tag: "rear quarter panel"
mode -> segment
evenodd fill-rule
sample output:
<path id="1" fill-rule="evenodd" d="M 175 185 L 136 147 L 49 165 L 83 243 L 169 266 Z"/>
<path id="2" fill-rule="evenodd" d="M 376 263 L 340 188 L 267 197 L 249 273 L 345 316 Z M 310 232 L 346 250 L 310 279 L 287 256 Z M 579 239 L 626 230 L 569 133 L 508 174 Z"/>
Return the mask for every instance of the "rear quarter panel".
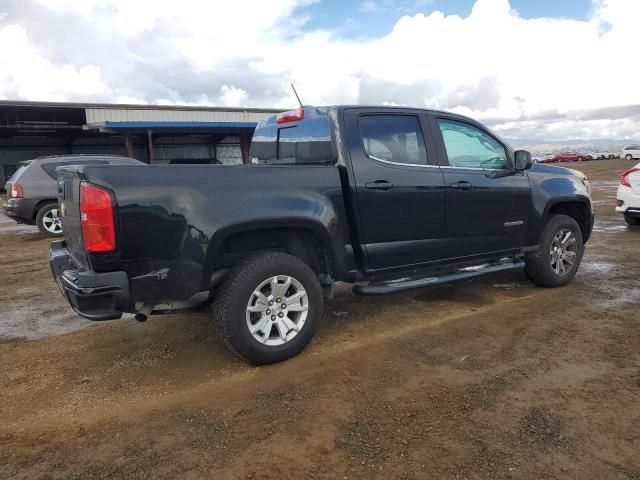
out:
<path id="1" fill-rule="evenodd" d="M 228 166 L 188 165 L 174 166 L 84 167 L 80 169 L 87 180 L 110 189 L 115 195 L 118 228 L 119 250 L 114 254 L 90 256 L 91 266 L 97 271 L 125 270 L 130 276 L 132 296 L 138 300 L 181 300 L 208 288 L 211 271 L 216 268 L 217 249 L 228 234 L 269 226 L 309 226 L 315 229 L 332 250 L 331 255 L 339 255 L 345 251 L 348 235 L 343 229 L 345 218 L 339 173 L 336 166 L 268 166 L 250 165 Z"/>

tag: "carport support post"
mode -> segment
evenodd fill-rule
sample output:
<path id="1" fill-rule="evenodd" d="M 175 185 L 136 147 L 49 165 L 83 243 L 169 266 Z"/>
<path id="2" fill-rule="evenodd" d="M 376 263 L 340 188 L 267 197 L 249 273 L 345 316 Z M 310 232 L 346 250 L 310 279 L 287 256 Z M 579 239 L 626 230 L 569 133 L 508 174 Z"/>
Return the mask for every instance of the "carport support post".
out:
<path id="1" fill-rule="evenodd" d="M 125 144 L 127 153 L 127 157 L 134 158 L 133 147 L 132 143 L 131 136 L 129 133 L 125 133 Z"/>
<path id="2" fill-rule="evenodd" d="M 147 141 L 148 157 L 148 163 L 150 164 L 154 163 L 155 159 L 154 158 L 153 141 L 152 136 L 153 131 L 149 128 L 147 131 L 147 135 L 148 143 Z"/>
<path id="3" fill-rule="evenodd" d="M 242 160 L 244 164 L 249 164 L 250 162 L 249 156 L 250 146 L 250 139 L 248 135 L 242 134 L 240 136 L 240 141 L 242 157 Z"/>

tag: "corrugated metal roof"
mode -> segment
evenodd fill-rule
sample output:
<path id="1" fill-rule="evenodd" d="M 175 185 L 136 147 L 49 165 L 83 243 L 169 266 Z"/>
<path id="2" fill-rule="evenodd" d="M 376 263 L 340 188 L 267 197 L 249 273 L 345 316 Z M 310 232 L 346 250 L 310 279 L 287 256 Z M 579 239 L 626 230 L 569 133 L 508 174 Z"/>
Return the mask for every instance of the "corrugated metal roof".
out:
<path id="1" fill-rule="evenodd" d="M 168 111 L 173 110 L 187 111 L 191 110 L 198 111 L 242 112 L 259 112 L 271 114 L 280 112 L 287 109 L 256 108 L 246 107 L 226 107 L 204 106 L 159 105 L 135 104 L 115 104 L 93 103 L 57 102 L 46 102 L 13 100 L 0 100 L 0 106 L 19 107 L 68 108 L 103 109 L 147 110 L 164 110 Z"/>
<path id="2" fill-rule="evenodd" d="M 105 121 L 107 122 L 91 123 L 87 124 L 89 129 L 129 129 L 142 128 L 146 129 L 157 128 L 216 128 L 220 129 L 239 128 L 254 129 L 258 122 L 234 122 L 230 121 L 220 122 L 187 121 L 183 122 L 179 121 L 116 121 Z"/>
<path id="3" fill-rule="evenodd" d="M 102 124 L 109 122 L 203 122 L 235 123 L 255 124 L 266 117 L 282 111 L 281 109 L 243 108 L 199 106 L 161 105 L 139 105 L 117 104 L 44 102 L 0 100 L 0 107 L 60 108 L 82 109 L 85 113 L 87 124 Z"/>
<path id="4" fill-rule="evenodd" d="M 110 122 L 202 122 L 239 123 L 256 123 L 266 117 L 275 114 L 272 112 L 265 112 L 226 110 L 195 110 L 191 109 L 185 110 L 176 109 L 166 110 L 161 109 L 123 108 L 85 108 L 86 120 L 88 125 Z"/>

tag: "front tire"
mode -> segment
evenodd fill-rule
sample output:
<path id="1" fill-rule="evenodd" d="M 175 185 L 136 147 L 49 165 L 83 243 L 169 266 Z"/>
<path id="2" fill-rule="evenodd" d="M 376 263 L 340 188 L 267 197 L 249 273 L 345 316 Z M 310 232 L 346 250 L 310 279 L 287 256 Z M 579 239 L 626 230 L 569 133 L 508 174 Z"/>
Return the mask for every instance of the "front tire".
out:
<path id="1" fill-rule="evenodd" d="M 629 226 L 636 226 L 640 225 L 640 217 L 633 217 L 628 215 L 624 215 L 624 218 L 626 222 Z"/>
<path id="2" fill-rule="evenodd" d="M 633 156 L 631 154 L 627 154 L 625 157 L 625 159 L 629 161 L 632 160 L 633 160 Z"/>
<path id="3" fill-rule="evenodd" d="M 265 364 L 279 362 L 298 354 L 311 340 L 322 317 L 323 303 L 322 290 L 317 276 L 310 267 L 297 257 L 278 252 L 268 252 L 248 257 L 240 261 L 227 275 L 216 293 L 213 308 L 221 329 L 221 336 L 230 349 L 253 364 Z"/>
<path id="4" fill-rule="evenodd" d="M 62 226 L 60 220 L 58 212 L 58 205 L 54 203 L 46 205 L 39 210 L 36 217 L 36 225 L 41 233 L 50 237 L 59 237 L 63 236 Z"/>
<path id="5" fill-rule="evenodd" d="M 575 219 L 566 215 L 554 215 L 549 220 L 543 230 L 537 250 L 526 255 L 525 260 L 526 267 L 525 271 L 528 277 L 534 284 L 544 287 L 557 287 L 565 285 L 572 281 L 577 271 L 584 253 L 584 245 L 581 231 Z"/>

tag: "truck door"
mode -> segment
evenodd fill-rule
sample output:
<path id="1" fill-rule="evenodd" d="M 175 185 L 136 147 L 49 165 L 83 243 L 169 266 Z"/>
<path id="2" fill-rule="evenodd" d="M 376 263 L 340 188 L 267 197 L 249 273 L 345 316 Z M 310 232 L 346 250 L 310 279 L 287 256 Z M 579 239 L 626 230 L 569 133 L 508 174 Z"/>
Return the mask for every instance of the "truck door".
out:
<path id="1" fill-rule="evenodd" d="M 425 117 L 419 111 L 396 111 L 368 109 L 346 109 L 344 113 L 346 143 L 351 162 L 351 181 L 355 188 L 354 201 L 357 207 L 360 237 L 365 255 L 365 270 L 390 270 L 415 265 L 426 264 L 441 259 L 445 217 L 445 194 L 443 173 L 436 164 L 435 153 Z"/>
<path id="2" fill-rule="evenodd" d="M 445 254 L 447 259 L 454 259 L 486 255 L 518 249 L 524 245 L 530 204 L 530 188 L 527 172 L 515 172 L 508 148 L 478 124 L 462 121 L 456 117 L 430 117 L 446 186 L 446 241 Z"/>

